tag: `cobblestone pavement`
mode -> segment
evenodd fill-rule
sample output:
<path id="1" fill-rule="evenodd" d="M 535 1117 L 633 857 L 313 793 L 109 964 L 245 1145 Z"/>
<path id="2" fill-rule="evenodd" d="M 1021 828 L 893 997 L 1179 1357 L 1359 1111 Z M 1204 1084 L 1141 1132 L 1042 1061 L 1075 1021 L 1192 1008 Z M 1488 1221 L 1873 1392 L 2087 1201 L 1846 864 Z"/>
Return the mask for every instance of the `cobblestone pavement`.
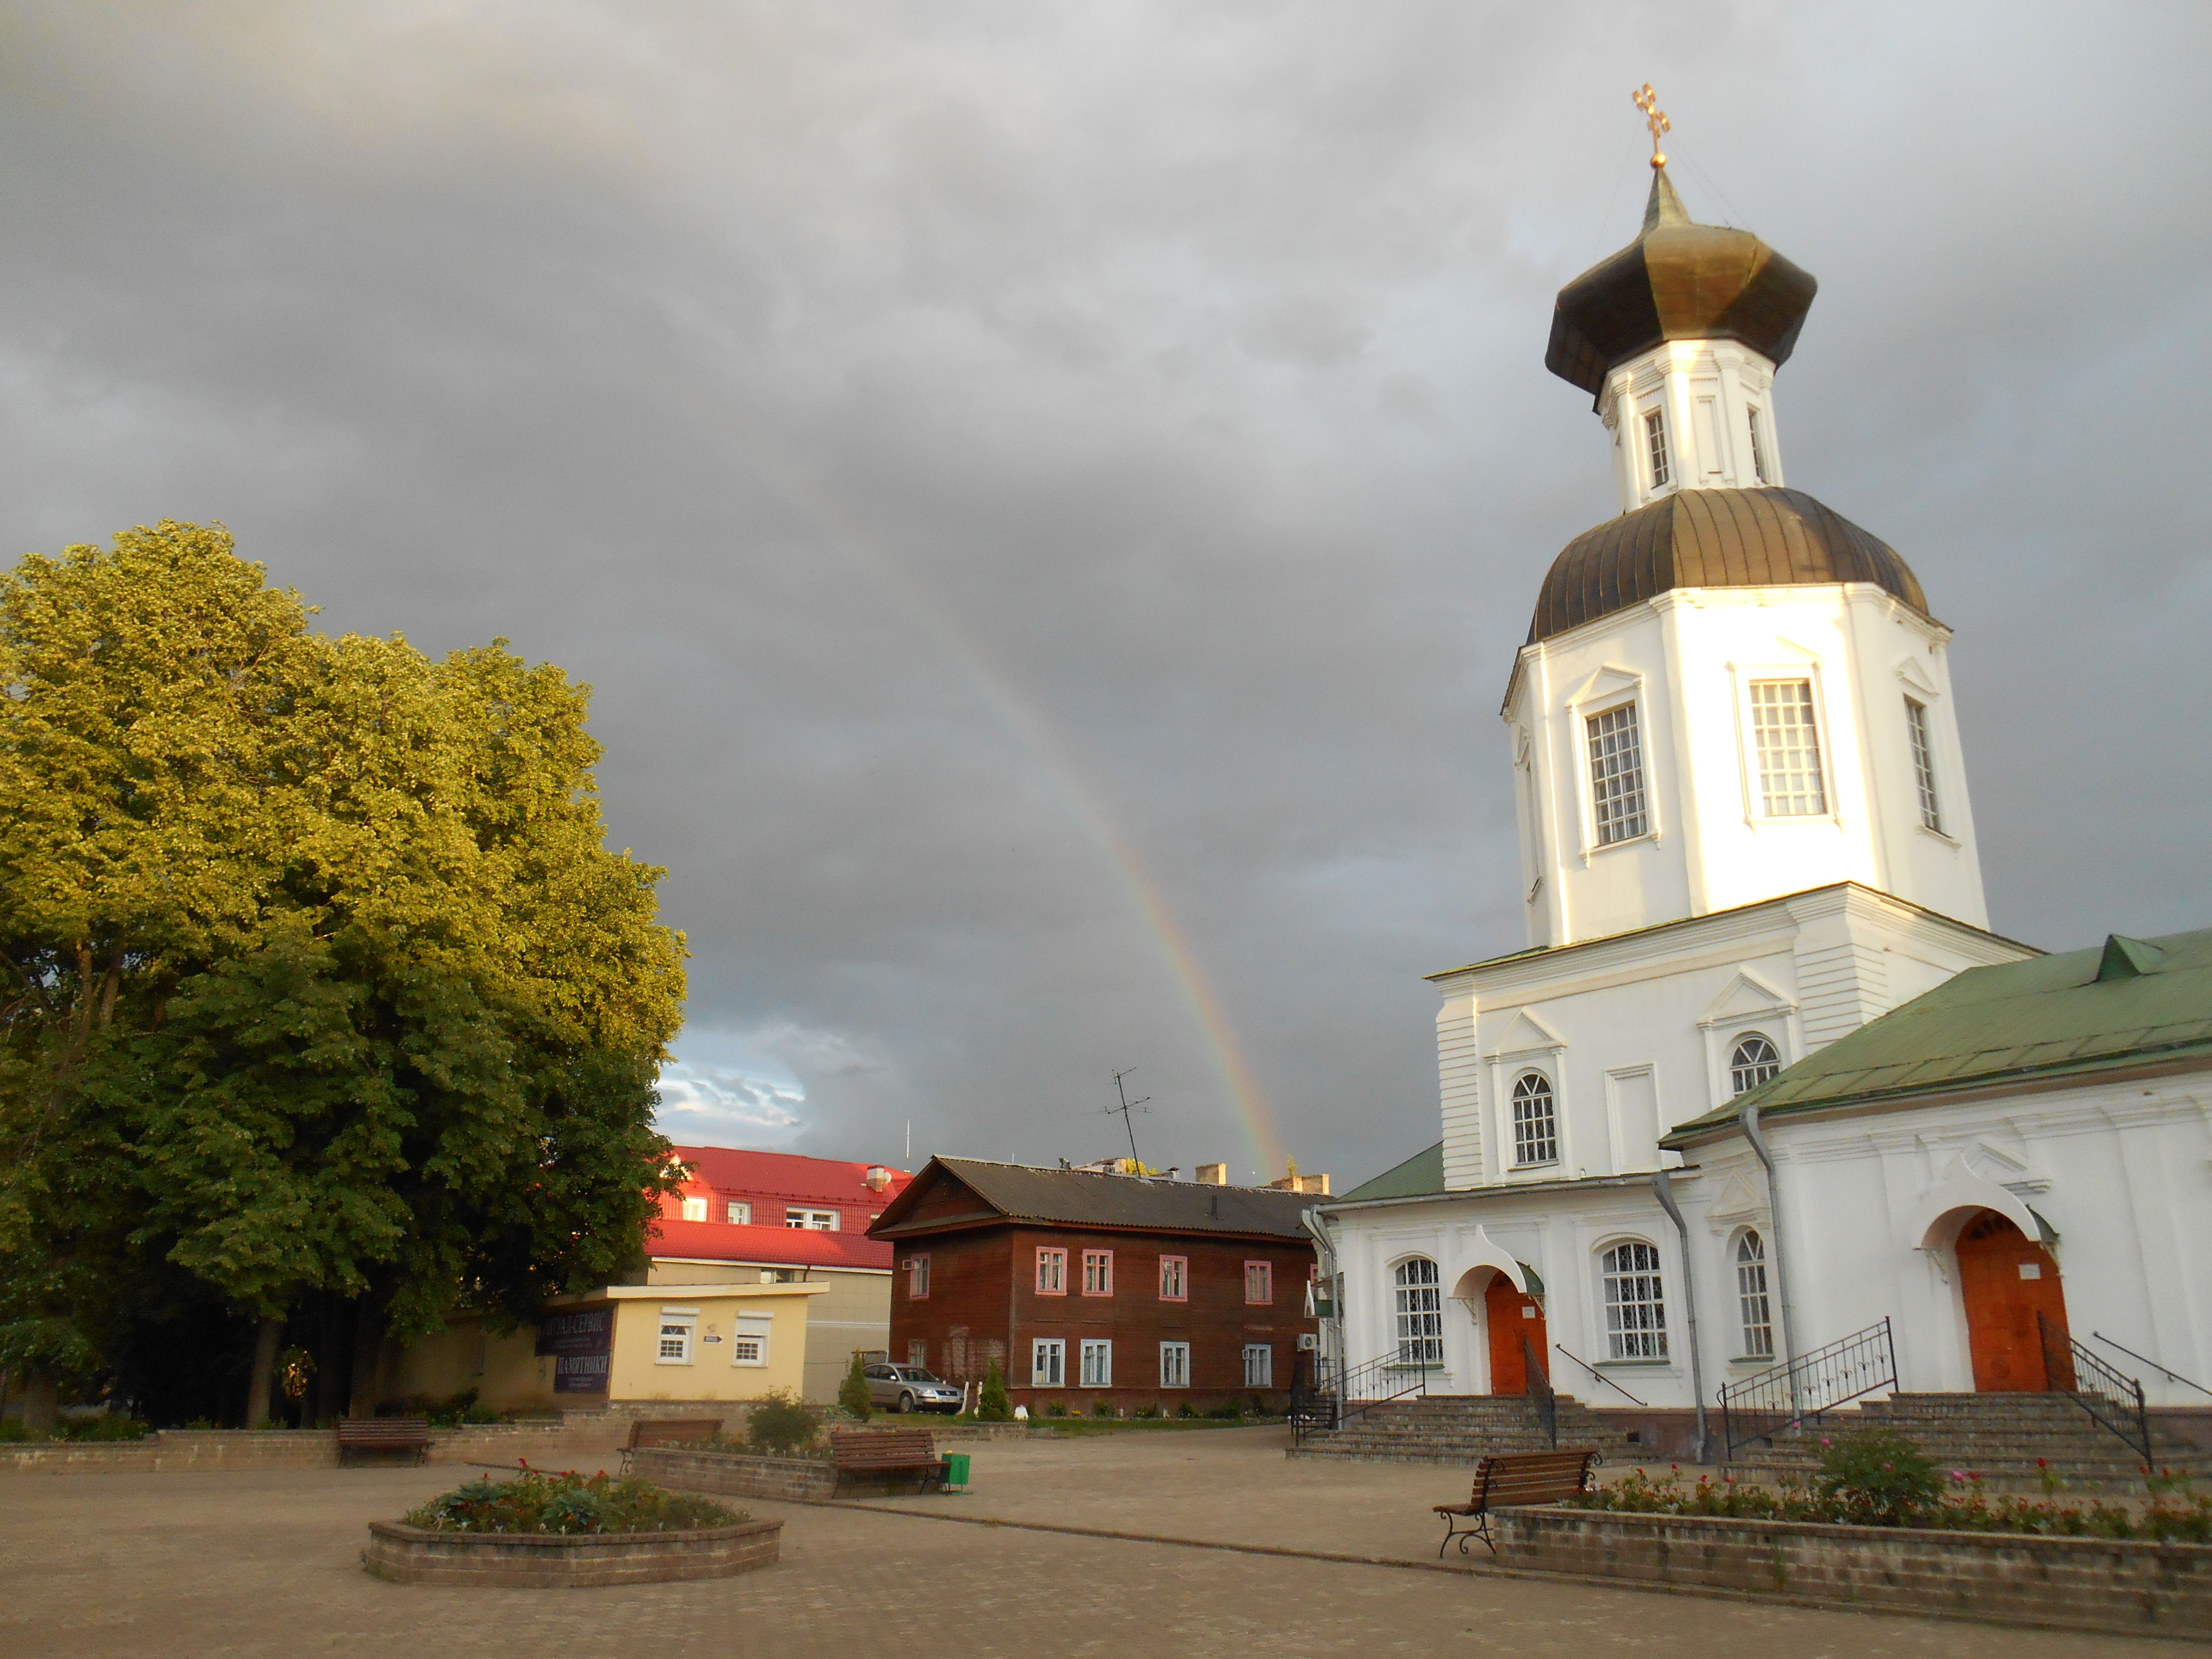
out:
<path id="1" fill-rule="evenodd" d="M 15 1659 L 297 1655 L 550 1656 L 632 1650 L 970 1656 L 1206 1653 L 1389 1654 L 1509 1648 L 1519 1659 L 1695 1651 L 1698 1659 L 1917 1656 L 1948 1659 L 2203 1652 L 2201 1647 L 1822 1612 L 1454 1572 L 1417 1571 L 957 1524 L 863 1510 L 754 1503 L 754 1513 L 786 1519 L 782 1564 L 737 1579 L 575 1591 L 475 1590 L 389 1585 L 358 1565 L 368 1520 L 392 1517 L 453 1480 L 456 1470 L 433 1468 L 27 1479 L 0 1486 L 0 1651 Z M 1433 1556 L 1425 1524 L 1401 1522 L 1467 1478 L 1450 1468 L 1287 1463 L 1270 1431 L 1247 1431 L 975 1448 L 977 1492 L 905 1505 L 922 1510 L 1192 1534 L 1202 1527 L 1291 1547 Z"/>

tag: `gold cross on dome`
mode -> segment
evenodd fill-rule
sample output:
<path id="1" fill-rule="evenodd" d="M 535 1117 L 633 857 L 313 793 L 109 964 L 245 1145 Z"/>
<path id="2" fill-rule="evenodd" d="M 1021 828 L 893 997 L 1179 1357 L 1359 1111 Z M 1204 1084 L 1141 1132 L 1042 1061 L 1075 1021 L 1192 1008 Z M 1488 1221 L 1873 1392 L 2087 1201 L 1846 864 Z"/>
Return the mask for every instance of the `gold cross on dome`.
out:
<path id="1" fill-rule="evenodd" d="M 1671 122 L 1664 112 L 1659 108 L 1656 94 L 1650 82 L 1646 82 L 1641 88 L 1632 93 L 1632 101 L 1644 113 L 1653 144 L 1651 164 L 1655 168 L 1664 167 L 1667 159 L 1660 147 L 1661 136 L 1671 130 Z"/>

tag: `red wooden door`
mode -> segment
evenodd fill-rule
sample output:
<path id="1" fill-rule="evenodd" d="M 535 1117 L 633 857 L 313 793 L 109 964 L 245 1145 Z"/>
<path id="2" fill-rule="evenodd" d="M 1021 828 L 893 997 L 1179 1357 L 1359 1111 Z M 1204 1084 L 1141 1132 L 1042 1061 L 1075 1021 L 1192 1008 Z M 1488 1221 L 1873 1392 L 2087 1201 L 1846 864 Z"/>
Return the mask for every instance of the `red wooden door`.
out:
<path id="1" fill-rule="evenodd" d="M 1976 1391 L 2038 1391 L 2069 1385 L 2070 1377 L 2051 1378 L 2047 1373 L 2038 1314 L 2048 1319 L 2063 1349 L 2068 1334 L 2063 1291 L 2057 1261 L 2041 1244 L 2027 1237 L 2011 1220 L 1993 1212 L 1984 1212 L 1967 1224 L 1956 1243 L 1956 1254 Z"/>
<path id="2" fill-rule="evenodd" d="M 1549 1367 L 1547 1328 L 1540 1304 L 1521 1293 L 1502 1273 L 1494 1276 L 1485 1294 L 1485 1322 L 1488 1336 L 1492 1395 L 1522 1395 L 1529 1390 L 1523 1338 L 1534 1347 L 1541 1363 Z"/>

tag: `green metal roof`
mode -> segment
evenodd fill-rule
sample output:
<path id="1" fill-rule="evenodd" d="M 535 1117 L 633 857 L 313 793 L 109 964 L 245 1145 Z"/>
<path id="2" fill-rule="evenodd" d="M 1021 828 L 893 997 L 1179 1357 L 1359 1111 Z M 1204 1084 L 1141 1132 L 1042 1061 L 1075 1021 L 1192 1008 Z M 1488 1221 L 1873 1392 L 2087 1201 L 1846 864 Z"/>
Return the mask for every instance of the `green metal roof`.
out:
<path id="1" fill-rule="evenodd" d="M 2156 1060 L 2212 1060 L 2212 928 L 2142 940 L 2112 935 L 2102 946 L 1969 969 L 1793 1065 L 1769 1083 L 1676 1128 L 1662 1144 L 1681 1146 L 1738 1119 L 1745 1105 L 1756 1102 L 1765 1117 L 2019 1079 L 2085 1075 Z"/>
<path id="2" fill-rule="evenodd" d="M 1341 1202 L 1440 1194 L 1444 1189 L 1442 1140 L 1351 1191 L 1330 1201 Z"/>

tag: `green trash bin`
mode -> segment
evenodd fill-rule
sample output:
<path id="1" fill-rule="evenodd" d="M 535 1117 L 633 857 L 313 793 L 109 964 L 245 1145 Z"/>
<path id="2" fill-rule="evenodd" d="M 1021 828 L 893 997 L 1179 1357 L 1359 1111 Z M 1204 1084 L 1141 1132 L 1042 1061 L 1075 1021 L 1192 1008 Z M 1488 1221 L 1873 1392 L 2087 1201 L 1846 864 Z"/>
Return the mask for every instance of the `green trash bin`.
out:
<path id="1" fill-rule="evenodd" d="M 945 1486 L 947 1491 L 965 1489 L 969 1478 L 970 1457 L 968 1454 L 947 1453 L 945 1460 L 947 1465 Z"/>

